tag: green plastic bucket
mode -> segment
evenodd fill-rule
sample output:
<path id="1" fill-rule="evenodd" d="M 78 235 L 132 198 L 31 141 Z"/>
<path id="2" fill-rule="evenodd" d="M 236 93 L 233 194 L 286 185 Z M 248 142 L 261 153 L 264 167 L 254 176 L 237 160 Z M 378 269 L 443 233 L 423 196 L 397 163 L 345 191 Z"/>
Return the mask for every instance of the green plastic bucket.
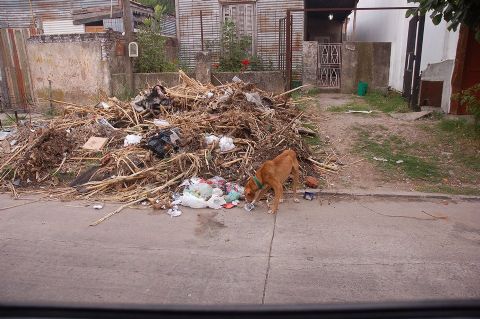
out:
<path id="1" fill-rule="evenodd" d="M 367 92 L 368 84 L 365 82 L 360 81 L 358 84 L 358 88 L 357 92 L 358 96 L 365 96 Z"/>

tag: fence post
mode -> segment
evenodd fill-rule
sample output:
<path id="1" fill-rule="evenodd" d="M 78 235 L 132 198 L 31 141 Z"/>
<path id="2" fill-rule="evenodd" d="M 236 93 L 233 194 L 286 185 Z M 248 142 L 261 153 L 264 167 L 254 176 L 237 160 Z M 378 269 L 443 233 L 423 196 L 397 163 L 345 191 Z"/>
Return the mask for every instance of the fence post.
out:
<path id="1" fill-rule="evenodd" d="M 292 70 L 292 51 L 291 30 L 292 24 L 291 11 L 287 9 L 286 14 L 286 82 L 287 90 L 291 90 Z"/>
<path id="2" fill-rule="evenodd" d="M 210 54 L 209 52 L 201 51 L 196 54 L 196 59 L 195 76 L 196 80 L 202 83 L 202 84 L 206 84 L 211 83 L 211 59 Z"/>
<path id="3" fill-rule="evenodd" d="M 303 85 L 308 84 L 315 86 L 317 82 L 318 54 L 319 48 L 318 41 L 303 41 L 303 59 L 302 82 Z"/>

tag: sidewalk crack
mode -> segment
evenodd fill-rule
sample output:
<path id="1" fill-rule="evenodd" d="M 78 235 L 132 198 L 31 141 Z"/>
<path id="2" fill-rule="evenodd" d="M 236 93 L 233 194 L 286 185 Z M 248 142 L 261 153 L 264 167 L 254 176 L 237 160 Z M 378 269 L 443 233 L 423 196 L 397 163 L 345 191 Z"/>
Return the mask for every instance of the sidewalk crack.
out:
<path id="1" fill-rule="evenodd" d="M 267 266 L 264 283 L 262 299 L 262 304 L 265 304 L 265 300 L 267 285 L 269 277 L 270 265 L 270 263 L 272 255 L 272 249 L 275 233 L 276 227 L 276 223 L 277 213 L 275 213 L 274 216 L 273 228 L 272 235 L 270 243 L 268 257 Z"/>

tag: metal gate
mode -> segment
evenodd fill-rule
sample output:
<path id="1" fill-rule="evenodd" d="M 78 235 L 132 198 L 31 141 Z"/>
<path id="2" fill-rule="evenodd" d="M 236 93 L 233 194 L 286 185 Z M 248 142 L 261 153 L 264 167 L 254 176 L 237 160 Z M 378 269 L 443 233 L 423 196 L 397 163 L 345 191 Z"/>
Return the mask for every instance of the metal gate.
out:
<path id="1" fill-rule="evenodd" d="M 318 46 L 318 52 L 317 75 L 317 82 L 318 86 L 326 88 L 340 88 L 341 82 L 341 44 L 337 43 L 320 43 Z"/>
<path id="2" fill-rule="evenodd" d="M 0 93 L 1 99 L 0 104 L 1 110 L 6 108 L 27 110 L 28 106 L 32 103 L 33 96 L 26 50 L 26 40 L 30 35 L 35 34 L 35 30 L 25 29 L 15 29 L 10 28 L 6 29 L 0 29 Z"/>

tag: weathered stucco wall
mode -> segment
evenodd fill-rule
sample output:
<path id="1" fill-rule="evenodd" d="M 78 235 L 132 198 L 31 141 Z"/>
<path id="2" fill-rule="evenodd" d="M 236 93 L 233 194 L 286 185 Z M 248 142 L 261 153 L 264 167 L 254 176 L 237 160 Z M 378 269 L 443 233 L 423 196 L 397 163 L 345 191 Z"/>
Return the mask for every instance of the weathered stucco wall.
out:
<path id="1" fill-rule="evenodd" d="M 165 72 L 163 73 L 134 73 L 134 92 L 126 92 L 126 79 L 124 73 L 114 74 L 111 75 L 111 80 L 112 96 L 121 96 L 132 93 L 135 94 L 139 91 L 152 86 L 159 83 L 167 87 L 171 87 L 179 84 L 179 72 Z"/>
<path id="2" fill-rule="evenodd" d="M 341 82 L 341 92 L 346 93 L 350 93 L 355 92 L 359 81 L 368 82 L 368 88 L 375 90 L 385 90 L 389 85 L 389 76 L 390 64 L 391 44 L 388 42 L 344 42 L 342 45 L 342 59 Z"/>
<path id="3" fill-rule="evenodd" d="M 235 75 L 246 82 L 254 83 L 259 88 L 268 92 L 279 93 L 284 92 L 285 86 L 285 81 L 282 72 L 276 71 L 263 71 L 259 72 L 245 72 L 240 74 L 231 72 L 222 72 L 214 73 L 212 77 L 212 84 L 217 85 L 224 84 L 231 81 Z M 111 79 L 112 95 L 117 96 L 122 96 L 128 93 L 132 93 L 136 94 L 138 91 L 154 85 L 155 84 L 160 83 L 168 87 L 174 86 L 179 84 L 179 72 L 166 72 L 162 73 L 134 73 L 134 80 L 135 92 L 125 92 L 126 83 L 125 74 L 112 74 Z M 196 76 L 192 73 L 187 73 L 191 78 Z"/>
<path id="4" fill-rule="evenodd" d="M 52 97 L 59 100 L 81 104 L 92 104 L 97 102 L 102 95 L 111 95 L 110 78 L 110 68 L 115 55 L 114 51 L 115 35 L 111 33 L 95 34 L 84 34 L 46 35 L 32 37 L 27 40 L 27 49 L 33 87 L 35 96 L 39 105 L 45 105 L 49 102 L 41 99 L 48 99 L 49 93 L 49 80 L 52 80 Z M 116 61 L 118 65 L 122 61 Z"/>

